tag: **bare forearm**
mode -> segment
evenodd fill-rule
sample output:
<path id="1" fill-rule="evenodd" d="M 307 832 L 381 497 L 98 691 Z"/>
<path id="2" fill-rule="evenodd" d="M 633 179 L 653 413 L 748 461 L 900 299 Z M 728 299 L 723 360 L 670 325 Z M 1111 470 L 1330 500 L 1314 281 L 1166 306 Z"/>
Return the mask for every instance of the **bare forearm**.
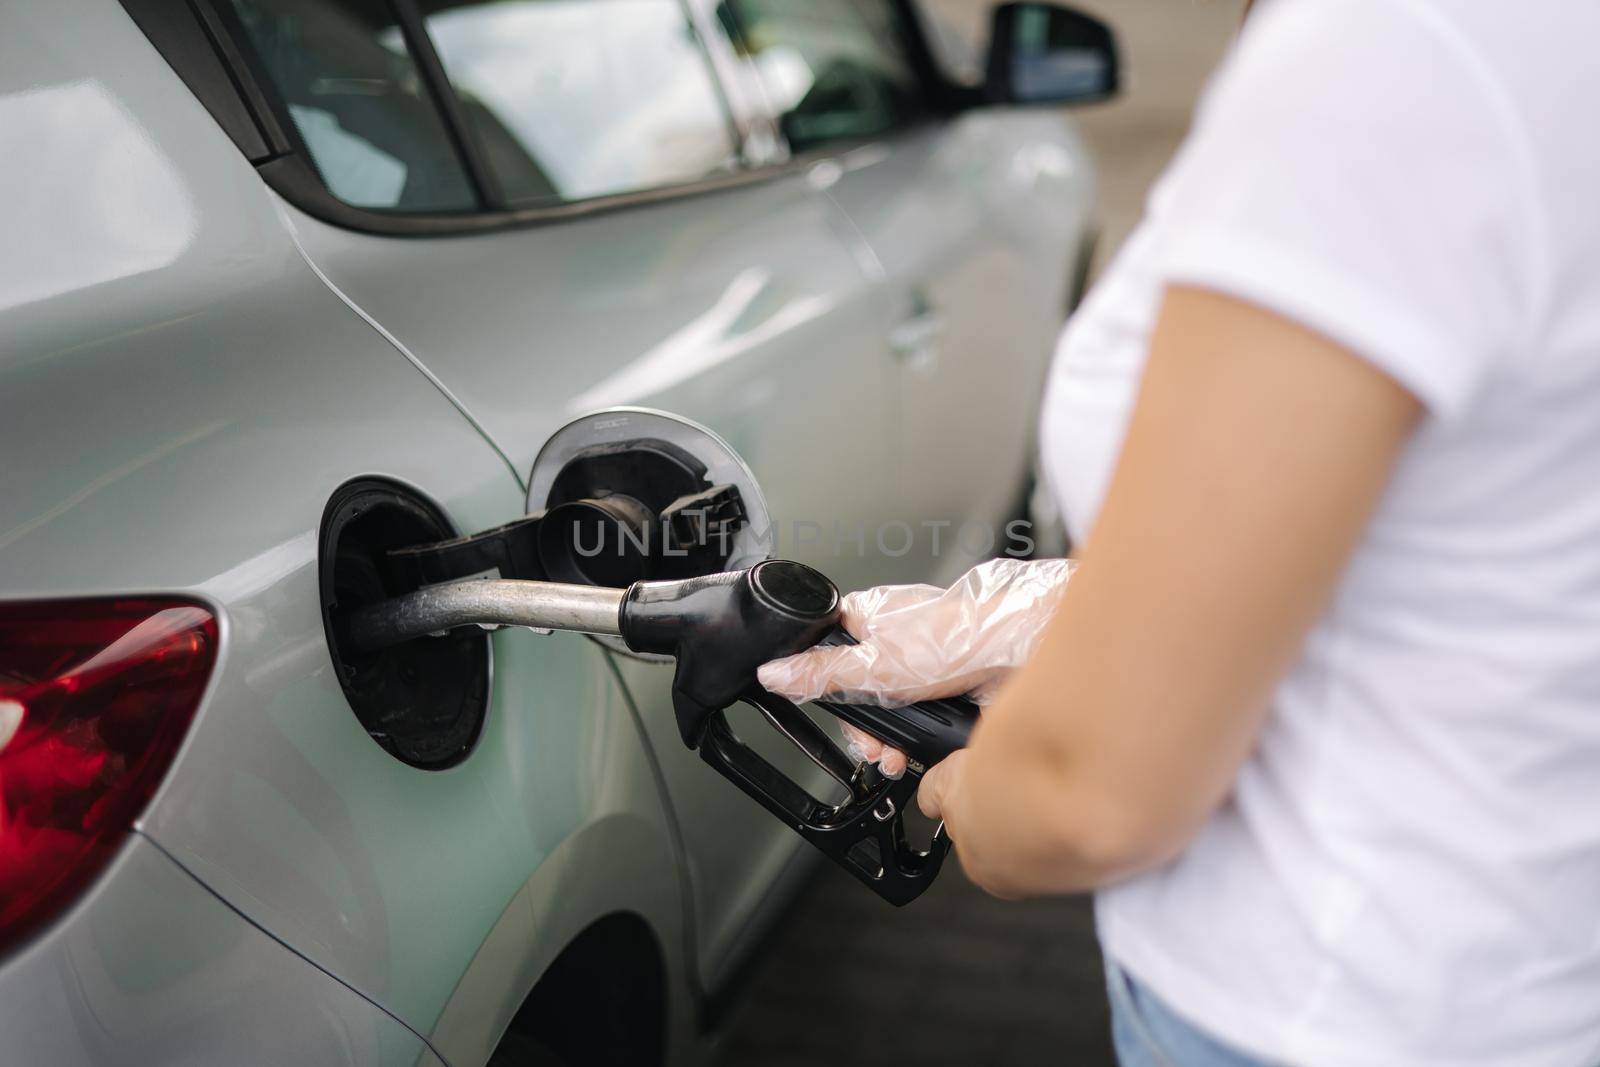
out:
<path id="1" fill-rule="evenodd" d="M 1191 765 L 1179 773 L 1162 765 L 1174 753 L 1219 742 L 1220 729 L 1208 738 L 1185 739 L 1184 733 L 1219 716 L 1202 685 L 1182 686 L 1175 670 L 1157 665 L 1175 650 L 1150 647 L 1140 635 L 1145 632 L 1118 617 L 1118 582 L 1090 580 L 1091 567 L 1052 623 L 1036 661 L 1022 671 L 987 712 L 944 807 L 946 821 L 970 875 L 993 893 L 1010 896 L 1076 891 L 1104 884 L 1170 858 L 1219 798 L 1255 727 L 1249 720 L 1233 730 L 1233 748 L 1210 756 L 1211 774 Z"/>
<path id="2" fill-rule="evenodd" d="M 1013 898 L 1083 890 L 1102 884 L 1138 867 L 1135 859 L 1122 853 L 1114 812 L 1105 809 L 1104 798 L 1095 797 L 1058 757 L 1035 750 L 1009 753 L 999 744 L 966 752 L 967 763 L 944 802 L 944 816 L 964 868 L 972 880 L 993 895 Z"/>

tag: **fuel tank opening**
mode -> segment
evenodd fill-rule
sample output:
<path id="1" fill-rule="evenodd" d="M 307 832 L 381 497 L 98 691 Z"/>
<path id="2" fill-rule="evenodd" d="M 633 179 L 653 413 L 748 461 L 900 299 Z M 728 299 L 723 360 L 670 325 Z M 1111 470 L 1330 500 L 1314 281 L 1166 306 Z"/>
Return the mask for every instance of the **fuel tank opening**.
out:
<path id="1" fill-rule="evenodd" d="M 457 629 L 438 637 L 424 637 L 373 652 L 362 652 L 345 636 L 342 621 L 350 610 L 416 590 L 422 582 L 414 570 L 396 564 L 388 554 L 393 550 L 448 540 L 456 534 L 440 508 L 414 491 L 386 479 L 366 478 L 345 483 L 329 499 L 322 523 L 319 550 L 321 606 L 333 667 L 350 705 L 369 735 L 396 758 L 419 768 L 440 769 L 457 764 L 469 754 L 480 733 L 486 713 L 490 684 L 491 651 L 487 632 L 474 628 Z"/>

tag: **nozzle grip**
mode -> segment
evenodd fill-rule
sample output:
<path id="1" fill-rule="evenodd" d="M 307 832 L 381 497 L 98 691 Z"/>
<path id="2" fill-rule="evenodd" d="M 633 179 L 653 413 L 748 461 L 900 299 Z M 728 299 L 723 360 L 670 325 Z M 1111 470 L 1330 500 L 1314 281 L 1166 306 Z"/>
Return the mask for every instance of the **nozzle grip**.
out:
<path id="1" fill-rule="evenodd" d="M 874 705 L 852 704 L 823 700 L 815 702 L 837 717 L 900 750 L 924 768 L 940 761 L 956 750 L 965 747 L 980 715 L 980 707 L 968 697 L 952 697 L 924 701 L 898 708 L 887 708 Z M 836 628 L 819 640 L 818 645 L 848 645 L 858 643 L 844 630 Z"/>

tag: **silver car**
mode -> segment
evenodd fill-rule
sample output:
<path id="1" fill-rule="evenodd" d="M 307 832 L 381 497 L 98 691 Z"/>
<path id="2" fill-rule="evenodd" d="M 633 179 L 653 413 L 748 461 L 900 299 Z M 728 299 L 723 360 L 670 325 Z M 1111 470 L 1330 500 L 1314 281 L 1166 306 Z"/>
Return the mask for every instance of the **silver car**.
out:
<path id="1" fill-rule="evenodd" d="M 1094 20 L 1040 4 L 998 9 L 986 80 L 963 84 L 913 8 L 897 0 L 61 0 L 0 5 L 0 1063 L 415 1064 L 687 1062 L 705 1054 L 741 964 L 809 870 L 811 849 L 698 761 L 676 736 L 663 668 L 575 635 L 462 631 L 382 662 L 350 662 L 324 624 L 342 604 L 418 585 L 390 567 L 396 552 L 508 524 L 548 501 L 529 498 L 532 464 L 550 435 L 580 413 L 622 405 L 668 410 L 713 428 L 751 465 L 777 521 L 777 552 L 816 565 L 844 586 L 947 578 L 996 546 L 954 534 L 1015 516 L 1029 482 L 1033 414 L 1052 341 L 1080 282 L 1094 196 L 1090 161 L 1060 112 L 1014 105 L 1103 97 L 1117 80 L 1110 37 Z"/>

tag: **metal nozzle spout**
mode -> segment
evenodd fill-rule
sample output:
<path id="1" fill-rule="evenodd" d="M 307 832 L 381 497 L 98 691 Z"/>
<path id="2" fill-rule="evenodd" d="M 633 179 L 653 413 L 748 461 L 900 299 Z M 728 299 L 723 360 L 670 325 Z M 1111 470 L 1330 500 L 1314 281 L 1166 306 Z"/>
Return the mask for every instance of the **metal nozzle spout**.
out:
<path id="1" fill-rule="evenodd" d="M 345 631 L 350 641 L 363 652 L 371 652 L 424 635 L 469 625 L 506 625 L 614 636 L 620 635 L 619 615 L 626 589 L 526 580 L 496 579 L 460 581 L 422 588 L 411 593 L 352 610 L 345 619 Z"/>

